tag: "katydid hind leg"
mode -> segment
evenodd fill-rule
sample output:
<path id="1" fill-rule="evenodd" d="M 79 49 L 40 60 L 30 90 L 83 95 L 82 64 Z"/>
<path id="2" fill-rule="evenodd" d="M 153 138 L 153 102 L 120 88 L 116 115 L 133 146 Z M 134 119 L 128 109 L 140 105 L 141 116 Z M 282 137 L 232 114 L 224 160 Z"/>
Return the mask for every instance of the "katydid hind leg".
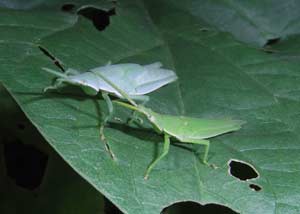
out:
<path id="1" fill-rule="evenodd" d="M 108 109 L 108 115 L 105 116 L 103 120 L 104 126 L 106 122 L 107 123 L 108 120 L 112 117 L 113 113 L 113 105 L 111 100 L 107 92 L 102 92 L 102 96 L 104 99 L 107 105 Z"/>
<path id="2" fill-rule="evenodd" d="M 185 139 L 187 140 L 182 140 L 182 142 L 196 144 L 205 146 L 204 154 L 203 157 L 202 161 L 205 165 L 209 165 L 207 161 L 208 157 L 209 147 L 210 149 L 210 144 L 209 140 L 197 139 L 199 140 L 195 139 Z"/>
<path id="3" fill-rule="evenodd" d="M 163 150 L 161 154 L 149 165 L 146 171 L 144 178 L 145 180 L 148 179 L 150 173 L 156 164 L 169 152 L 170 142 L 170 136 L 167 134 L 165 134 L 164 137 L 164 141 Z"/>
<path id="4" fill-rule="evenodd" d="M 115 160 L 115 156 L 114 154 L 110 148 L 109 144 L 108 144 L 104 134 L 104 128 L 108 120 L 112 117 L 113 113 L 113 105 L 111 99 L 109 97 L 108 93 L 104 92 L 102 92 L 102 95 L 104 99 L 106 102 L 108 109 L 108 115 L 105 115 L 105 116 L 100 126 L 100 137 L 102 142 L 104 142 L 105 148 L 109 153 L 113 160 L 114 158 Z"/>

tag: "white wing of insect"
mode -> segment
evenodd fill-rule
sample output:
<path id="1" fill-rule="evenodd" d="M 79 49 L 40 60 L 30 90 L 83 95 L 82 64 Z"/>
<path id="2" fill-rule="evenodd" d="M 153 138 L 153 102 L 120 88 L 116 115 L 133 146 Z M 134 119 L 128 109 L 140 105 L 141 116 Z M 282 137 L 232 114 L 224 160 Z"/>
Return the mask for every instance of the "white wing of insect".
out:
<path id="1" fill-rule="evenodd" d="M 46 90 L 60 87 L 62 83 L 67 83 L 80 86 L 87 94 L 92 95 L 96 95 L 100 91 L 104 91 L 112 94 L 118 97 L 123 98 L 121 94 L 115 90 L 115 89 L 100 78 L 96 73 L 100 73 L 111 81 L 115 83 L 118 87 L 124 91 L 129 95 L 133 97 L 136 96 L 144 95 L 156 90 L 161 87 L 176 80 L 177 76 L 174 71 L 167 69 L 161 68 L 162 64 L 160 62 L 156 62 L 145 66 L 137 64 L 132 63 L 122 64 L 108 65 L 95 68 L 91 69 L 87 72 L 81 73 L 73 69 L 68 69 L 65 74 L 57 72 L 47 68 L 42 68 L 46 71 L 54 74 L 59 77 L 54 85 L 46 88 Z"/>
<path id="2" fill-rule="evenodd" d="M 138 64 L 129 63 L 125 64 L 121 64 L 109 65 L 99 67 L 92 69 L 88 72 L 83 73 L 75 75 L 68 76 L 68 80 L 64 82 L 79 84 L 90 87 L 91 90 L 93 90 L 92 94 L 96 94 L 100 91 L 105 91 L 114 95 L 118 97 L 123 98 L 121 94 L 115 90 L 115 89 L 100 78 L 96 73 L 100 73 L 114 83 L 131 96 L 144 95 L 156 90 L 161 87 L 167 84 L 176 80 L 177 78 L 176 74 L 172 70 L 166 69 L 161 68 L 162 64 L 160 62 L 156 62 L 148 65 L 143 66 Z"/>
<path id="3" fill-rule="evenodd" d="M 100 134 L 103 141 L 105 140 L 103 130 L 105 123 L 109 120 L 113 113 L 113 106 L 109 97 L 108 94 L 111 94 L 120 98 L 125 99 L 116 89 L 106 82 L 98 75 L 99 73 L 108 79 L 116 85 L 133 99 L 138 100 L 147 101 L 148 97 L 144 95 L 147 94 L 158 89 L 163 86 L 174 81 L 178 78 L 174 71 L 162 68 L 162 63 L 158 62 L 146 65 L 141 65 L 132 63 L 118 64 L 113 65 L 109 64 L 91 69 L 87 72 L 81 73 L 74 69 L 68 68 L 65 73 L 55 71 L 48 68 L 44 68 L 42 69 L 57 76 L 58 77 L 53 85 L 45 88 L 44 90 L 52 89 L 56 89 L 62 86 L 64 83 L 69 84 L 76 85 L 82 88 L 85 93 L 89 95 L 95 95 L 101 91 L 102 95 L 106 102 L 108 107 L 109 113 L 103 120 L 103 122 L 100 128 Z M 112 157 L 113 155 L 106 143 L 106 147 Z"/>

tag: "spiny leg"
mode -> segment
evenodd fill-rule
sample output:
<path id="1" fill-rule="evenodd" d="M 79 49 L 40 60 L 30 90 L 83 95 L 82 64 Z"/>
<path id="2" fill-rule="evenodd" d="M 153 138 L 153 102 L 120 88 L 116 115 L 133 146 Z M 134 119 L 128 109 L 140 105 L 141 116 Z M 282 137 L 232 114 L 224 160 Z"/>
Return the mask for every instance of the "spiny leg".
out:
<path id="1" fill-rule="evenodd" d="M 112 117 L 113 111 L 113 105 L 111 100 L 106 92 L 102 92 L 102 95 L 104 99 L 106 102 L 108 109 L 108 115 L 105 116 L 100 126 L 100 137 L 102 141 L 103 143 L 104 141 L 105 148 L 109 153 L 113 160 L 114 158 L 115 160 L 115 156 L 114 154 L 110 148 L 109 144 L 108 144 L 104 134 L 104 128 L 108 120 Z"/>
<path id="2" fill-rule="evenodd" d="M 170 136 L 168 134 L 164 134 L 164 144 L 162 153 L 151 163 L 147 169 L 145 174 L 144 179 L 148 179 L 149 175 L 151 171 L 158 162 L 168 153 L 170 145 Z"/>

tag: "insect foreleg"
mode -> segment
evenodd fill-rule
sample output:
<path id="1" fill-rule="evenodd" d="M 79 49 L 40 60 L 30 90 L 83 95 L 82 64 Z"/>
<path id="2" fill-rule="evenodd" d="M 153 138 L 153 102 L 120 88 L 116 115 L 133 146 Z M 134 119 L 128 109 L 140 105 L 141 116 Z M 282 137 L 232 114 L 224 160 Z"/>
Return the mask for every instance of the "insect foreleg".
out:
<path id="1" fill-rule="evenodd" d="M 151 163 L 147 169 L 145 174 L 144 179 L 148 179 L 148 177 L 151 171 L 156 164 L 168 153 L 170 145 L 170 136 L 168 134 L 164 134 L 164 144 L 162 153 Z"/>
<path id="2" fill-rule="evenodd" d="M 143 124 L 143 120 L 138 114 L 138 112 L 134 111 L 133 112 L 131 117 L 127 122 L 127 124 L 131 125 L 131 124 L 135 123 L 139 126 L 141 126 Z"/>
<path id="3" fill-rule="evenodd" d="M 62 79 L 58 78 L 59 79 L 56 79 L 53 85 L 46 87 L 43 89 L 43 92 L 45 92 L 49 90 L 55 90 L 59 88 L 63 83 L 62 84 Z"/>
<path id="4" fill-rule="evenodd" d="M 129 97 L 136 101 L 140 101 L 142 102 L 141 105 L 143 105 L 149 101 L 150 100 L 149 96 L 143 95 L 138 95 L 134 96 L 132 95 Z M 128 124 L 130 124 L 134 122 L 135 121 L 136 121 L 140 124 L 143 124 L 143 120 L 139 117 L 138 116 L 137 112 L 135 111 L 133 111 L 131 118 L 128 122 Z"/>

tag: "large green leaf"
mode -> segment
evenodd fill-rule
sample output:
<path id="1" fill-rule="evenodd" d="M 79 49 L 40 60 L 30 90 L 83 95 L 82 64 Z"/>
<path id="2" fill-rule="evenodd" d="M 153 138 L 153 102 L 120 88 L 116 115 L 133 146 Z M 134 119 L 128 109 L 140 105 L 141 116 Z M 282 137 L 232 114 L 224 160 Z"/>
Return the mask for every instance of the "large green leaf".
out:
<path id="1" fill-rule="evenodd" d="M 196 20 L 204 21 L 214 26 L 219 30 L 223 31 L 230 32 L 234 35 L 236 39 L 242 41 L 256 45 L 263 45 L 270 40 L 283 38 L 300 32 L 299 25 L 300 21 L 299 13 L 300 1 L 262 0 L 242 0 L 244 1 L 236 0 L 202 0 L 198 1 L 194 0 L 188 0 L 184 1 L 176 2 L 176 7 L 188 12 L 190 14 L 194 16 Z"/>
<path id="2" fill-rule="evenodd" d="M 176 1 L 124 1 L 116 3 L 116 15 L 110 17 L 110 25 L 103 31 L 97 30 L 89 19 L 70 11 L 61 11 L 62 4 L 53 3 L 41 4 L 30 10 L 17 10 L 2 8 L 0 43 L 0 79 L 32 122 L 58 153 L 85 179 L 126 213 L 159 213 L 164 207 L 179 201 L 194 201 L 203 204 L 210 203 L 221 204 L 241 213 L 298 213 L 300 209 L 298 202 L 300 197 L 299 184 L 299 158 L 297 152 L 300 148 L 299 141 L 299 79 L 300 69 L 296 54 L 286 54 L 282 52 L 267 53 L 262 50 L 241 43 L 229 34 L 220 32 L 224 29 L 218 26 L 214 28 L 202 21 L 209 8 L 213 9 L 219 5 L 219 13 L 224 20 L 229 19 L 223 1 L 211 5 L 209 1 L 189 1 L 191 4 L 183 4 Z M 43 93 L 42 89 L 50 84 L 53 77 L 43 72 L 40 67 L 54 67 L 48 58 L 38 49 L 39 45 L 46 49 L 67 67 L 84 70 L 108 63 L 131 62 L 142 64 L 162 61 L 165 66 L 175 70 L 179 77 L 178 81 L 151 94 L 151 99 L 148 105 L 158 112 L 208 118 L 219 118 L 230 117 L 247 121 L 240 131 L 211 139 L 211 148 L 208 160 L 219 168 L 213 169 L 202 164 L 194 153 L 185 147 L 173 145 L 167 157 L 160 162 L 150 175 L 149 181 L 144 180 L 143 175 L 148 164 L 154 159 L 163 139 L 152 131 L 132 129 L 123 125 L 113 125 L 105 130 L 106 137 L 118 160 L 114 162 L 106 152 L 100 139 L 98 129 L 101 112 L 106 112 L 105 103 L 101 99 L 86 96 L 73 86 L 59 93 Z M 232 177 L 228 172 L 227 162 L 232 158 L 250 163 L 259 173 L 259 179 L 244 182 Z M 76 1 L 75 7 L 82 12 L 88 6 L 108 11 L 115 4 L 102 1 L 97 3 L 85 1 Z M 299 24 L 297 15 L 282 9 L 282 19 L 291 25 Z M 250 3 L 252 12 L 262 10 L 264 3 Z M 253 191 L 249 186 L 249 182 L 261 186 L 261 191 Z M 245 31 L 246 25 L 234 25 L 235 31 Z M 240 40 L 250 41 L 245 34 L 234 35 Z M 256 19 L 257 26 L 267 27 L 264 20 Z M 262 45 L 262 38 L 253 34 L 253 40 Z M 277 50 L 286 50 L 291 46 L 288 42 Z M 119 108 L 116 117 L 127 116 Z M 246 15 L 245 11 L 240 11 L 241 17 Z M 277 13 L 265 17 L 272 19 Z M 193 147 L 201 152 L 203 147 Z M 202 3 L 207 10 L 200 9 Z M 242 19 L 239 15 L 234 20 Z"/>
<path id="3" fill-rule="evenodd" d="M 46 214 L 55 213 L 59 214 L 70 213 L 76 214 L 87 213 L 95 213 L 104 214 L 104 209 L 103 196 L 87 183 L 84 179 L 77 175 L 71 167 L 67 165 L 47 143 L 28 120 L 9 95 L 0 84 L 0 119 L 0 187 L 1 191 L 0 202 L 0 213 L 7 214 L 27 213 L 34 214 L 38 214 L 42 213 Z"/>

